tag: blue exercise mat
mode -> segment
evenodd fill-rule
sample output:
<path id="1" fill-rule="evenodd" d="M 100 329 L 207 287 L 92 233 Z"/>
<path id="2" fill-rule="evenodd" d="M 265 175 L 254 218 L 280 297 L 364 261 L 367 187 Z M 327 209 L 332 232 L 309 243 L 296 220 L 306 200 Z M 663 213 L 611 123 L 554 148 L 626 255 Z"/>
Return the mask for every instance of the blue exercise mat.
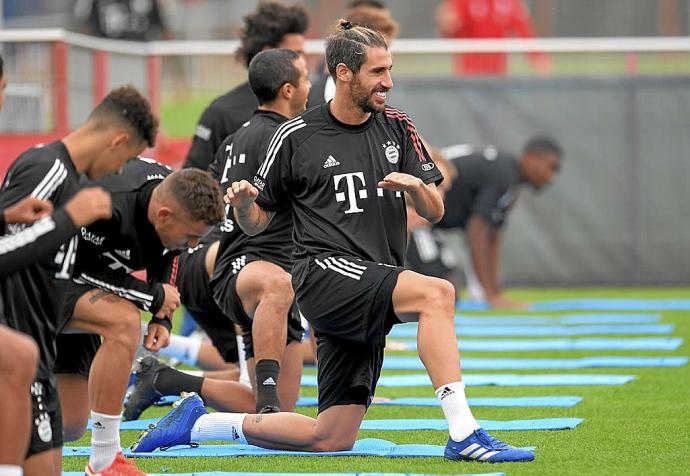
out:
<path id="1" fill-rule="evenodd" d="M 611 367 L 618 368 L 645 367 L 675 367 L 684 365 L 688 363 L 688 357 L 663 357 L 603 356 L 602 357 L 566 358 L 477 358 L 470 357 L 462 359 L 462 369 L 467 370 L 504 370 L 527 369 L 566 369 Z M 419 357 L 415 356 L 406 357 L 389 355 L 384 357 L 383 370 L 423 370 L 424 366 Z"/>
<path id="2" fill-rule="evenodd" d="M 488 431 L 518 431 L 541 430 L 558 430 L 575 428 L 583 420 L 576 418 L 554 418 L 552 419 L 518 420 L 499 421 L 487 420 L 479 420 L 480 425 Z M 383 420 L 363 420 L 360 430 L 387 430 L 392 431 L 415 430 L 446 430 L 448 427 L 445 419 L 387 419 Z M 151 425 L 156 423 L 159 419 L 143 419 L 121 423 L 121 430 L 146 430 Z M 88 422 L 87 429 L 92 430 L 91 420 Z"/>
<path id="3" fill-rule="evenodd" d="M 463 380 L 467 386 L 552 386 L 581 385 L 622 385 L 636 378 L 632 375 L 581 374 L 463 374 Z M 378 382 L 378 387 L 394 387 L 427 386 L 432 385 L 427 374 L 413 374 L 409 375 L 382 376 Z M 302 375 L 301 386 L 316 387 L 317 383 L 316 375 Z"/>
<path id="4" fill-rule="evenodd" d="M 659 337 L 655 338 L 596 338 L 562 339 L 481 339 L 474 340 L 462 338 L 459 342 L 458 346 L 461 351 L 486 351 L 490 352 L 513 351 L 570 350 L 675 350 L 684 342 L 681 338 Z M 388 341 L 387 350 L 417 350 L 416 341 Z"/>
<path id="5" fill-rule="evenodd" d="M 483 397 L 469 398 L 468 401 L 471 407 L 572 407 L 581 402 L 583 398 L 579 396 L 532 396 L 530 397 Z M 439 400 L 434 397 L 406 397 L 394 399 L 387 399 L 378 397 L 373 400 L 373 405 L 404 406 L 429 406 L 436 407 L 440 406 Z M 296 403 L 297 407 L 308 407 L 317 406 L 318 402 L 317 397 L 300 397 Z M 160 406 L 171 405 L 180 398 L 176 396 L 164 396 L 155 405 Z"/>
<path id="6" fill-rule="evenodd" d="M 606 334 L 646 334 L 671 334 L 675 327 L 671 324 L 643 324 L 641 325 L 588 325 L 566 326 L 507 326 L 503 325 L 489 326 L 456 326 L 455 331 L 456 335 L 464 337 L 505 336 L 524 336 L 528 337 L 547 336 L 572 336 Z M 388 335 L 392 337 L 416 337 L 418 328 L 417 323 L 407 323 L 394 326 Z"/>
<path id="7" fill-rule="evenodd" d="M 661 321 L 661 314 L 632 314 L 628 313 L 604 314 L 576 314 L 560 316 L 512 315 L 471 316 L 462 314 L 455 316 L 455 323 L 460 326 L 486 326 L 505 325 L 509 326 L 526 325 L 570 325 L 593 324 L 653 324 Z"/>
<path id="8" fill-rule="evenodd" d="M 581 402 L 583 398 L 579 396 L 537 396 L 535 397 L 484 397 L 468 398 L 468 402 L 471 407 L 572 407 Z M 440 401 L 435 397 L 405 397 L 393 399 L 384 399 L 376 396 L 373 402 L 374 405 L 395 406 L 411 406 L 440 407 Z M 316 406 L 318 402 L 317 397 L 301 397 L 297 402 L 297 406 L 303 407 Z"/>
<path id="9" fill-rule="evenodd" d="M 183 447 L 175 447 L 163 452 L 157 451 L 150 453 L 133 453 L 128 449 L 123 450 L 124 456 L 151 457 L 225 457 L 248 456 L 306 456 L 310 457 L 341 456 L 369 456 L 392 457 L 443 457 L 444 447 L 439 445 L 413 444 L 398 445 L 389 441 L 380 439 L 363 439 L 356 442 L 352 450 L 347 451 L 315 453 L 279 450 L 270 450 L 250 445 L 229 444 L 225 445 L 202 445 L 197 448 Z M 63 447 L 63 456 L 89 456 L 91 452 L 91 447 Z"/>
<path id="10" fill-rule="evenodd" d="M 175 473 L 148 473 L 148 476 L 426 476 L 425 474 L 407 473 L 271 473 L 267 472 L 263 473 L 243 472 L 220 472 L 215 471 L 211 472 Z M 474 473 L 472 474 L 465 474 L 459 476 L 505 476 L 505 473 Z M 84 472 L 61 472 L 62 476 L 84 476 Z"/>
<path id="11" fill-rule="evenodd" d="M 597 311 L 679 311 L 690 310 L 690 300 L 686 299 L 570 299 L 567 300 L 543 301 L 531 303 L 530 309 L 536 311 L 590 310 Z"/>

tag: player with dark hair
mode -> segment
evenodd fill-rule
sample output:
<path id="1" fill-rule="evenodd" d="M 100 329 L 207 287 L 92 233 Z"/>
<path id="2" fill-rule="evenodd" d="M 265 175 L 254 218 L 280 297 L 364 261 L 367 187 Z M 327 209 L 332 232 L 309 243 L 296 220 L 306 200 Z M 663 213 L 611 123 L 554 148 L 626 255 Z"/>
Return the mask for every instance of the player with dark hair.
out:
<path id="1" fill-rule="evenodd" d="M 488 435 L 475 420 L 465 398 L 454 327 L 455 290 L 447 281 L 418 274 L 402 268 L 406 244 L 406 201 L 411 199 L 419 215 L 434 223 L 443 216 L 443 202 L 434 185 L 444 180 L 420 140 L 412 121 L 403 111 L 386 106 L 386 94 L 393 86 L 390 71 L 393 63 L 384 38 L 377 32 L 342 21 L 340 29 L 327 39 L 326 56 L 329 70 L 336 80 L 335 99 L 280 125 L 269 144 L 266 156 L 253 181 L 232 182 L 225 200 L 234 207 L 235 218 L 246 233 L 252 235 L 262 232 L 277 213 L 289 209 L 293 216 L 296 247 L 292 275 L 297 305 L 317 335 L 319 413 L 317 419 L 293 413 L 258 415 L 206 413 L 199 396 L 188 397 L 135 444 L 135 451 L 149 451 L 162 445 L 183 444 L 219 437 L 269 448 L 315 451 L 347 450 L 353 446 L 362 420 L 374 394 L 383 361 L 385 338 L 393 325 L 413 317 L 419 320 L 418 348 L 449 424 L 450 436 L 445 454 L 448 458 L 494 462 L 533 460 L 533 453 L 508 446 Z M 212 435 L 203 431 L 210 421 L 216 426 Z"/>
<path id="2" fill-rule="evenodd" d="M 26 196 L 50 201 L 56 209 L 66 204 L 78 190 L 79 172 L 93 179 L 98 179 L 121 168 L 125 162 L 151 144 L 157 127 L 157 121 L 152 115 L 147 101 L 134 88 L 127 86 L 112 91 L 90 115 L 84 124 L 61 140 L 31 149 L 24 153 L 11 165 L 0 193 L 0 209 L 4 209 Z M 33 409 L 31 441 L 24 466 L 24 473 L 40 475 L 59 474 L 61 464 L 62 425 L 60 408 L 52 366 L 55 360 L 55 341 L 61 322 L 60 312 L 64 302 L 66 286 L 71 275 L 77 240 L 76 236 L 61 244 L 57 252 L 0 279 L 0 293 L 4 310 L 1 317 L 8 326 L 34 337 L 39 347 L 41 356 L 36 378 L 31 387 Z M 109 196 L 102 191 L 91 195 L 90 207 L 107 209 L 100 216 L 109 216 Z M 10 234 L 20 236 L 22 227 L 12 226 L 8 228 Z"/>
<path id="3" fill-rule="evenodd" d="M 200 325 L 223 355 L 227 352 L 227 342 L 234 338 L 233 323 L 242 328 L 252 384 L 257 394 L 255 407 L 258 413 L 274 412 L 280 409 L 293 411 L 299 391 L 299 380 L 301 373 L 301 355 L 298 344 L 301 340 L 302 330 L 299 317 L 292 314 L 293 293 L 290 281 L 290 251 L 293 247 L 291 216 L 287 212 L 276 216 L 265 233 L 255 237 L 247 236 L 234 225 L 224 228 L 220 242 L 181 255 L 178 282 L 184 304 L 190 308 Z M 251 179 L 261 163 L 272 134 L 281 122 L 304 111 L 310 85 L 305 61 L 291 49 L 273 49 L 257 54 L 251 61 L 248 73 L 250 84 L 259 102 L 259 108 L 246 124 L 222 143 L 211 168 L 217 175 L 222 185 L 243 179 Z M 170 368 L 147 357 L 143 362 L 144 370 L 126 404 L 125 418 L 136 418 L 161 395 L 195 391 L 210 379 L 180 375 L 177 382 L 161 382 L 160 373 L 172 374 Z M 225 410 L 216 403 L 210 402 L 215 409 Z"/>
<path id="4" fill-rule="evenodd" d="M 444 153 L 457 171 L 457 177 L 445 196 L 446 213 L 437 228 L 464 231 L 471 262 L 467 264 L 465 272 L 471 297 L 488 303 L 491 307 L 498 308 L 524 307 L 523 303 L 511 300 L 503 294 L 499 278 L 500 232 L 510 210 L 517 200 L 520 187 L 524 184 L 529 184 L 537 191 L 552 182 L 561 165 L 562 155 L 561 147 L 551 137 L 535 136 L 528 141 L 519 156 L 500 151 L 492 145 L 479 150 L 467 145 L 452 146 L 445 149 Z M 422 273 L 433 271 L 421 262 L 412 267 Z"/>
<path id="5" fill-rule="evenodd" d="M 179 302 L 179 294 L 174 287 L 175 271 L 172 265 L 175 254 L 184 247 L 197 245 L 200 238 L 215 224 L 222 220 L 224 209 L 218 185 L 207 172 L 193 170 L 175 171 L 150 159 L 138 158 L 127 163 L 119 174 L 108 177 L 96 183 L 111 193 L 113 200 L 113 216 L 82 229 L 72 283 L 69 287 L 64 313 L 68 329 L 94 333 L 60 336 L 55 373 L 59 373 L 61 401 L 64 407 L 65 435 L 72 440 L 85 430 L 89 397 L 93 423 L 92 452 L 85 474 L 116 474 L 128 465 L 122 456 L 119 440 L 120 412 L 140 334 L 140 309 L 153 313 L 144 343 L 147 349 L 155 351 L 166 345 L 172 325 L 170 319 Z M 144 269 L 148 272 L 146 282 L 135 278 L 129 273 Z M 102 346 L 98 335 L 103 337 Z"/>
<path id="6" fill-rule="evenodd" d="M 240 35 L 241 45 L 237 52 L 237 57 L 246 67 L 258 52 L 272 48 L 289 48 L 303 55 L 304 51 L 304 35 L 308 27 L 308 16 L 305 9 L 299 5 L 287 6 L 274 1 L 261 1 L 256 11 L 243 18 L 245 25 Z M 246 81 L 213 101 L 201 115 L 184 167 L 195 167 L 206 170 L 214 158 L 220 144 L 227 136 L 233 133 L 251 117 L 257 106 L 257 99 Z"/>

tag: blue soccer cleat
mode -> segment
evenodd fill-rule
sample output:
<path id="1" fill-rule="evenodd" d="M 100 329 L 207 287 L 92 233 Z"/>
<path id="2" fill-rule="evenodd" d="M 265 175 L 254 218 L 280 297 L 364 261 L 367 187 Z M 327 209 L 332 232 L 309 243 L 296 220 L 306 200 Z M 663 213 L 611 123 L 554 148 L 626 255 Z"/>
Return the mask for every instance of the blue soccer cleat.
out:
<path id="1" fill-rule="evenodd" d="M 508 462 L 526 462 L 534 460 L 534 452 L 513 447 L 489 435 L 484 429 L 481 428 L 476 430 L 466 438 L 459 442 L 449 439 L 444 452 L 445 458 L 456 461 L 476 461 L 493 463 Z"/>
<path id="2" fill-rule="evenodd" d="M 196 443 L 191 443 L 191 431 L 196 421 L 203 415 L 208 414 L 202 399 L 195 393 L 183 394 L 183 398 L 177 402 L 173 409 L 156 424 L 152 424 L 149 430 L 147 430 L 131 448 L 134 453 L 151 452 L 158 448 L 162 451 L 174 446 L 185 445 L 196 447 Z"/>

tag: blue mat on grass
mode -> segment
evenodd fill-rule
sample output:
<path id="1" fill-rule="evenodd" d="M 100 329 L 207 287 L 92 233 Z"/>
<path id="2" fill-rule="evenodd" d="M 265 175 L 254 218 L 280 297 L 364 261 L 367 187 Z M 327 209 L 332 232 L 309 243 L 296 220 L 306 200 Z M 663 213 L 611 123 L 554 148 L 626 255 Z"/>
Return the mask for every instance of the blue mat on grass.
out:
<path id="1" fill-rule="evenodd" d="M 551 418 L 549 419 L 517 420 L 496 421 L 490 420 L 478 420 L 482 427 L 488 431 L 519 431 L 542 430 L 559 430 L 575 428 L 583 420 L 578 418 Z M 360 430 L 385 430 L 392 431 L 415 430 L 447 430 L 447 423 L 445 419 L 385 419 L 383 420 L 363 420 Z M 158 418 L 129 421 L 121 423 L 121 430 L 145 430 L 158 421 Z M 90 419 L 86 428 L 92 430 Z"/>
<path id="2" fill-rule="evenodd" d="M 593 324 L 653 324 L 661 321 L 661 314 L 655 314 L 607 313 L 605 314 L 600 313 L 596 314 L 577 314 L 558 316 L 516 315 L 506 315 L 472 316 L 461 314 L 455 316 L 455 323 L 461 326 L 518 325 L 570 325 Z"/>
<path id="3" fill-rule="evenodd" d="M 470 407 L 572 407 L 581 402 L 583 398 L 579 396 L 538 396 L 536 397 L 483 397 L 469 398 L 468 400 Z M 373 402 L 374 405 L 397 406 L 417 406 L 440 407 L 440 401 L 434 397 L 405 397 L 393 399 L 387 399 L 376 396 Z M 297 401 L 297 406 L 317 406 L 317 397 L 302 397 Z"/>
<path id="4" fill-rule="evenodd" d="M 632 375 L 581 374 L 463 374 L 463 380 L 467 386 L 554 386 L 577 385 L 622 385 L 636 378 Z M 378 382 L 378 387 L 394 387 L 425 386 L 432 385 L 427 374 L 411 374 L 407 375 L 382 376 Z M 302 375 L 301 386 L 316 387 L 316 375 Z"/>
<path id="5" fill-rule="evenodd" d="M 690 310 L 690 299 L 570 299 L 568 300 L 540 301 L 532 303 L 530 309 L 536 311 L 586 310 L 601 311 L 677 311 Z"/>
<path id="6" fill-rule="evenodd" d="M 531 303 L 529 307 L 531 311 L 642 311 L 677 311 L 690 310 L 690 300 L 686 299 L 568 299 L 564 300 L 540 301 Z M 491 309 L 485 302 L 464 300 L 457 302 L 456 309 L 463 312 L 474 311 L 484 311 Z"/>
<path id="7" fill-rule="evenodd" d="M 426 476 L 426 474 L 410 473 L 271 473 L 267 472 L 263 473 L 241 472 L 214 472 L 174 473 L 148 473 L 149 476 Z M 472 474 L 462 474 L 459 476 L 505 476 L 505 473 L 474 473 Z M 62 472 L 62 476 L 84 476 L 84 472 Z"/>
<path id="8" fill-rule="evenodd" d="M 644 324 L 640 325 L 588 325 L 566 326 L 508 326 L 504 325 L 488 326 L 456 326 L 455 331 L 456 335 L 464 337 L 495 336 L 525 336 L 529 337 L 544 336 L 571 336 L 601 334 L 669 334 L 673 332 L 674 328 L 673 324 Z M 417 323 L 407 323 L 394 326 L 390 332 L 388 337 L 417 337 Z"/>
<path id="9" fill-rule="evenodd" d="M 650 338 L 591 338 L 569 339 L 477 339 L 461 339 L 458 346 L 461 351 L 487 351 L 491 352 L 512 351 L 569 350 L 675 350 L 683 343 L 683 339 L 679 338 L 663 337 Z M 386 350 L 416 350 L 417 346 L 416 341 L 388 341 Z"/>
<path id="10" fill-rule="evenodd" d="M 468 399 L 470 406 L 475 407 L 572 407 L 581 402 L 583 398 L 579 396 L 537 396 L 535 397 L 477 397 Z M 434 397 L 406 397 L 394 399 L 387 399 L 378 397 L 373 400 L 373 405 L 404 406 L 431 406 L 436 407 L 440 406 L 439 400 Z M 317 406 L 318 402 L 317 397 L 300 397 L 297 402 L 297 407 L 304 407 Z M 155 405 L 160 406 L 171 405 L 180 398 L 176 396 L 165 396 L 158 401 Z"/>
<path id="11" fill-rule="evenodd" d="M 568 358 L 476 358 L 469 357 L 462 359 L 462 369 L 467 370 L 488 370 L 539 369 L 568 369 L 614 367 L 618 368 L 639 367 L 675 367 L 684 365 L 688 363 L 688 358 L 679 356 L 663 357 L 602 356 L 600 357 Z M 401 356 L 385 356 L 383 365 L 383 369 L 394 370 L 420 370 L 425 368 L 418 356 L 405 357 Z"/>
<path id="12" fill-rule="evenodd" d="M 369 438 L 356 441 L 352 450 L 347 451 L 318 453 L 277 450 L 269 450 L 250 445 L 238 445 L 234 444 L 222 445 L 202 445 L 197 448 L 181 447 L 175 447 L 163 452 L 157 451 L 150 453 L 133 453 L 128 449 L 123 449 L 124 456 L 151 457 L 224 457 L 247 456 L 307 456 L 311 457 L 340 456 L 369 456 L 392 457 L 443 457 L 444 445 L 409 444 L 399 445 L 386 440 Z M 63 456 L 89 456 L 91 452 L 91 447 L 63 447 Z"/>

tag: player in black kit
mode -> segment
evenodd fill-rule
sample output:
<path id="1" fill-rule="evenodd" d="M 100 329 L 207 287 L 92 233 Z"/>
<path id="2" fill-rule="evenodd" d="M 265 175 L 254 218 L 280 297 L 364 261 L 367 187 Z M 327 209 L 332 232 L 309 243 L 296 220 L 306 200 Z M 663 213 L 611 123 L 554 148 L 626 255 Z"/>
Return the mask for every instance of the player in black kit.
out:
<path id="1" fill-rule="evenodd" d="M 491 461 L 523 461 L 533 459 L 533 453 L 511 447 L 489 436 L 476 422 L 466 401 L 454 329 L 455 290 L 447 281 L 420 275 L 402 268 L 406 244 L 406 200 L 412 200 L 419 215 L 434 223 L 441 219 L 444 205 L 435 185 L 444 179 L 425 150 L 410 118 L 402 111 L 385 106 L 386 94 L 393 86 L 390 74 L 392 62 L 385 40 L 377 32 L 342 21 L 340 30 L 329 37 L 326 48 L 327 65 L 337 84 L 334 100 L 280 125 L 268 146 L 266 157 L 251 185 L 248 181 L 234 182 L 227 192 L 225 200 L 234 207 L 236 220 L 248 235 L 262 232 L 276 213 L 289 208 L 293 216 L 296 247 L 292 276 L 297 306 L 316 331 L 319 381 L 319 416 L 315 419 L 292 413 L 260 415 L 225 414 L 204 415 L 198 396 L 188 398 L 140 439 L 134 450 L 148 451 L 161 445 L 184 444 L 217 437 L 224 425 L 225 438 L 270 448 L 316 451 L 351 449 L 367 407 L 371 402 L 382 365 L 386 333 L 404 316 L 415 316 L 419 321 L 418 348 L 449 424 L 450 436 L 446 450 L 447 458 Z M 204 431 L 208 419 L 216 423 L 213 433 Z"/>
<path id="2" fill-rule="evenodd" d="M 240 35 L 241 46 L 237 52 L 237 56 L 247 68 L 254 55 L 266 49 L 275 48 L 289 48 L 301 54 L 304 54 L 304 35 L 308 27 L 308 16 L 305 9 L 298 5 L 286 6 L 274 1 L 261 1 L 255 12 L 243 18 L 245 25 Z M 221 142 L 229 135 L 235 132 L 252 116 L 258 105 L 257 99 L 248 82 L 244 82 L 230 91 L 214 100 L 204 111 L 196 128 L 196 132 L 183 167 L 194 167 L 206 170 L 213 160 Z"/>
<path id="3" fill-rule="evenodd" d="M 493 308 L 524 308 L 524 303 L 511 300 L 503 294 L 499 278 L 499 264 L 501 231 L 523 185 L 529 185 L 537 191 L 552 182 L 561 165 L 562 150 L 555 140 L 546 136 L 535 136 L 528 140 L 519 156 L 504 152 L 491 145 L 478 150 L 465 144 L 446 148 L 444 152 L 457 172 L 457 179 L 446 193 L 445 202 L 447 212 L 436 228 L 451 230 L 464 230 L 471 263 L 466 263 L 466 273 L 470 294 L 473 298 L 485 301 Z"/>
<path id="4" fill-rule="evenodd" d="M 84 173 L 91 178 L 96 179 L 118 170 L 132 154 L 137 154 L 152 143 L 157 122 L 150 112 L 149 104 L 133 87 L 123 87 L 113 91 L 97 106 L 83 125 L 60 141 L 31 149 L 20 156 L 10 167 L 0 194 L 0 210 L 28 195 L 51 201 L 55 208 L 62 207 L 78 190 L 78 173 Z M 33 400 L 32 436 L 27 459 L 24 466 L 25 474 L 60 474 L 62 435 L 61 417 L 53 368 L 55 357 L 55 341 L 61 322 L 60 310 L 64 303 L 66 284 L 70 278 L 77 241 L 75 237 L 60 246 L 56 254 L 0 279 L 0 290 L 4 309 L 2 317 L 9 326 L 32 336 L 39 346 L 41 357 L 36 379 L 31 388 Z M 22 231 L 17 227 L 9 227 L 10 235 Z M 109 199 L 101 197 L 100 201 Z"/>
<path id="5" fill-rule="evenodd" d="M 113 217 L 82 229 L 72 282 L 63 314 L 69 319 L 68 328 L 89 332 L 104 337 L 101 347 L 98 336 L 89 335 L 65 336 L 59 340 L 56 370 L 62 381 L 66 376 L 70 380 L 60 387 L 62 401 L 65 405 L 65 425 L 72 437 L 79 433 L 78 422 L 86 423 L 86 394 L 90 399 L 94 429 L 92 436 L 92 454 L 85 474 L 101 474 L 103 470 L 114 472 L 121 459 L 119 436 L 120 411 L 140 333 L 140 308 L 153 314 L 144 343 L 147 349 L 155 351 L 167 345 L 171 326 L 170 317 L 179 303 L 179 295 L 174 286 L 175 270 L 172 265 L 174 257 L 182 247 L 195 246 L 208 229 L 223 218 L 223 205 L 217 184 L 207 172 L 193 170 L 175 171 L 150 159 L 138 158 L 127 163 L 120 173 L 106 178 L 96 183 L 111 193 L 113 200 Z M 129 273 L 144 269 L 147 273 L 147 282 L 135 278 Z"/>

